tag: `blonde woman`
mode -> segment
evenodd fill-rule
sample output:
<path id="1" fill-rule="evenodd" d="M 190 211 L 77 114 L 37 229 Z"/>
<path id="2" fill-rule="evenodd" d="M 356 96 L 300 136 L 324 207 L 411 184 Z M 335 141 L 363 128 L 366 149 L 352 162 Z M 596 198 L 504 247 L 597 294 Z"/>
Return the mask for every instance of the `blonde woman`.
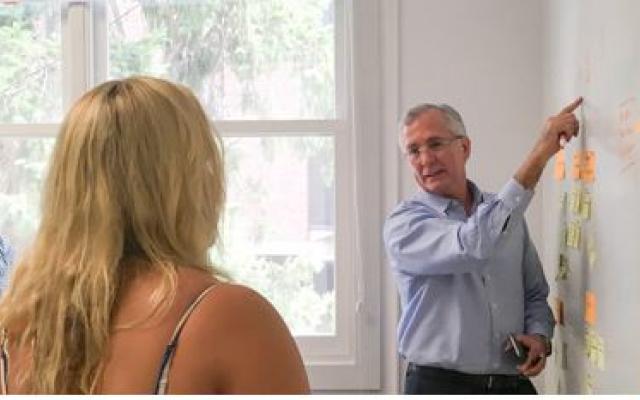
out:
<path id="1" fill-rule="evenodd" d="M 43 195 L 42 221 L 33 245 L 18 264 L 0 306 L 0 324 L 3 328 L 0 384 L 4 393 L 308 393 L 308 382 L 296 345 L 279 315 L 262 297 L 246 287 L 222 282 L 215 270 L 207 261 L 207 251 L 218 239 L 217 227 L 224 200 L 223 164 L 219 141 L 195 96 L 186 88 L 155 78 L 135 77 L 104 83 L 84 95 L 69 112 L 61 128 Z"/>

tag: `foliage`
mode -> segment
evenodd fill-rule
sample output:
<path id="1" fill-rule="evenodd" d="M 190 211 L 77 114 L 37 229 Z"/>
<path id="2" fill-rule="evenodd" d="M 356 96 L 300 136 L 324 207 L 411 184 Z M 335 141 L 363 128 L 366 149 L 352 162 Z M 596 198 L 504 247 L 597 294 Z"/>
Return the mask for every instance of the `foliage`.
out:
<path id="1" fill-rule="evenodd" d="M 332 118 L 335 112 L 333 4 L 331 0 L 223 0 L 199 1 L 133 0 L 104 0 L 115 16 L 109 26 L 109 77 L 122 77 L 134 74 L 148 74 L 166 77 L 184 83 L 196 92 L 211 115 L 220 118 L 275 118 L 287 113 L 288 118 Z M 240 142 L 231 138 L 227 143 L 227 173 L 242 190 L 227 207 L 224 232 L 225 252 L 217 252 L 216 259 L 233 278 L 258 290 L 272 302 L 296 334 L 333 332 L 335 299 L 333 290 L 316 290 L 313 283 L 323 271 L 325 261 L 311 254 L 288 255 L 284 257 L 269 257 L 246 249 L 266 241 L 277 232 L 279 227 L 270 222 L 253 223 L 249 233 L 241 223 L 247 211 L 243 204 L 256 205 L 253 216 L 258 221 L 270 212 L 261 201 L 273 190 L 246 168 L 246 161 L 235 158 L 233 148 Z M 62 54 L 60 39 L 61 2 L 54 0 L 22 3 L 16 6 L 0 6 L 0 123 L 23 123 L 56 122 L 62 114 L 60 73 Z M 39 190 L 54 140 L 2 138 L 0 142 L 0 232 L 10 237 L 20 250 L 29 242 L 39 218 Z M 323 187 L 333 190 L 333 141 L 323 138 L 263 140 L 260 152 L 266 161 L 273 161 L 282 148 L 298 157 L 291 165 L 304 169 L 307 159 L 326 159 L 321 171 Z M 290 93 L 271 93 L 263 88 L 264 84 L 278 79 L 299 92 L 296 107 L 278 111 L 275 102 Z"/>

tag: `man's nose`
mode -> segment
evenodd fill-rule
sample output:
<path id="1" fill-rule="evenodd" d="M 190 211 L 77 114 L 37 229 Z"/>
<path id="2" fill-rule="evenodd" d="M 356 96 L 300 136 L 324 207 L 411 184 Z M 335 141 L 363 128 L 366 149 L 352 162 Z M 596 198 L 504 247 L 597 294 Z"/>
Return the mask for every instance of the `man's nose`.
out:
<path id="1" fill-rule="evenodd" d="M 433 161 L 434 157 L 434 154 L 428 148 L 424 147 L 423 147 L 419 149 L 419 160 L 420 164 L 424 165 L 428 164 Z"/>

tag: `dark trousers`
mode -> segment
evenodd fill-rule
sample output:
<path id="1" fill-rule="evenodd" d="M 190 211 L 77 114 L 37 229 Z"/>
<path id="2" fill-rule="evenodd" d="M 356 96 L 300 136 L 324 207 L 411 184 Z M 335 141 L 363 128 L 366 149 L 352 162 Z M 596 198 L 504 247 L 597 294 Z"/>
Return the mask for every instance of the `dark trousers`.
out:
<path id="1" fill-rule="evenodd" d="M 411 363 L 407 369 L 405 385 L 405 394 L 510 394 L 533 395 L 538 394 L 528 378 L 520 375 L 480 375 L 463 373 L 456 371 L 432 367 L 420 366 Z"/>

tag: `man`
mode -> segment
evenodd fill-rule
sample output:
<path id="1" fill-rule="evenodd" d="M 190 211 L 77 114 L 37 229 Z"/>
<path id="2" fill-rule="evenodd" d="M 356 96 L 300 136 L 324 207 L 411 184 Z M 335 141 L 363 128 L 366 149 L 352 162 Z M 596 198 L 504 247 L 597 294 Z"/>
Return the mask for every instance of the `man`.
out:
<path id="1" fill-rule="evenodd" d="M 2 294 L 8 283 L 9 267 L 12 261 L 12 253 L 11 249 L 3 238 L 4 237 L 0 236 L 0 295 Z"/>
<path id="2" fill-rule="evenodd" d="M 421 190 L 408 200 L 401 202 L 387 218 L 384 229 L 385 245 L 400 294 L 403 311 L 398 330 L 399 353 L 408 361 L 405 390 L 409 394 L 491 394 L 495 393 L 536 394 L 528 377 L 541 373 L 551 349 L 550 341 L 555 323 L 547 299 L 549 289 L 535 248 L 531 241 L 523 215 L 533 195 L 533 190 L 547 162 L 560 148 L 561 141 L 567 141 L 578 134 L 578 122 L 573 113 L 583 100 L 579 98 L 546 121 L 539 139 L 523 163 L 498 194 L 481 192 L 472 181 L 467 180 L 465 166 L 471 151 L 471 144 L 459 113 L 447 105 L 422 104 L 411 109 L 404 118 L 400 141 Z M 522 358 L 516 357 L 516 347 L 524 354 Z"/>

